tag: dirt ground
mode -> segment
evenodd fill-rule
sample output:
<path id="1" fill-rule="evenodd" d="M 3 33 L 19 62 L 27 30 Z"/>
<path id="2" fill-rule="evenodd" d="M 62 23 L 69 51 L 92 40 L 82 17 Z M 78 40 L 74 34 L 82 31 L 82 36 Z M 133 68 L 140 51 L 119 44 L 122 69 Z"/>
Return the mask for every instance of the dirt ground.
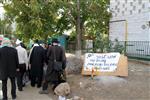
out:
<path id="1" fill-rule="evenodd" d="M 97 76 L 93 79 L 89 76 L 82 76 L 82 75 L 78 73 L 70 74 L 70 72 L 67 76 L 67 80 L 70 85 L 71 89 L 71 93 L 66 97 L 68 100 L 75 100 L 69 98 L 78 97 L 84 98 L 80 100 L 150 100 L 150 64 L 148 65 L 147 65 L 143 63 L 137 62 L 133 60 L 131 62 L 131 59 L 128 63 L 128 69 L 129 75 L 128 77 L 124 77 L 104 76 Z M 49 87 L 50 93 L 47 95 L 39 95 L 38 91 L 39 92 L 40 89 L 32 88 L 28 84 L 24 89 L 24 91 L 20 93 L 21 92 L 17 92 L 18 94 L 18 99 L 16 100 L 58 100 L 58 96 L 53 93 L 51 89 L 51 87 Z M 70 66 L 74 66 L 75 67 L 79 65 L 80 65 L 78 60 L 72 59 L 72 61 L 69 61 Z M 75 70 L 78 69 L 80 68 L 76 68 Z M 1 95 L 1 91 L 0 93 Z"/>
<path id="2" fill-rule="evenodd" d="M 66 98 L 78 97 L 76 96 L 83 98 L 83 100 L 150 100 L 150 65 L 143 64 L 138 62 L 130 61 L 129 60 L 128 72 L 129 70 L 129 75 L 128 77 L 124 77 L 102 76 L 97 76 L 93 79 L 89 76 L 83 76 L 79 74 L 71 74 L 67 75 L 68 81 L 69 85 L 70 83 L 71 90 L 71 94 Z M 55 95 L 51 93 L 49 95 L 53 100 L 57 100 L 58 97 Z"/>

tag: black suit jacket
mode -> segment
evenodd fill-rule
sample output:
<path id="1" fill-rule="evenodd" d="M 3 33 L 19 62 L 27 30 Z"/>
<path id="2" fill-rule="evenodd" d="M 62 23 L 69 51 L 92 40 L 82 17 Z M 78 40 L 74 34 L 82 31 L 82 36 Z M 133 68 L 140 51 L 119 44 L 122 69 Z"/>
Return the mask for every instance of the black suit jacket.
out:
<path id="1" fill-rule="evenodd" d="M 9 77 L 15 77 L 16 75 L 16 69 L 17 69 L 19 64 L 17 50 L 14 48 L 5 46 L 5 47 L 0 48 L 0 80 L 3 80 Z"/>
<path id="2" fill-rule="evenodd" d="M 54 59 L 56 59 L 56 61 L 58 61 L 62 62 L 63 65 L 62 66 L 64 70 L 66 66 L 66 59 L 64 47 L 63 49 L 61 46 L 55 45 L 57 46 L 53 46 L 49 47 L 47 54 L 48 60 L 49 61 L 47 70 L 46 79 L 48 81 L 54 82 L 59 81 L 60 81 L 60 73 L 55 71 L 54 68 L 55 67 L 53 63 L 54 63 Z"/>
<path id="3" fill-rule="evenodd" d="M 31 76 L 37 76 L 41 77 L 41 76 L 43 73 L 43 67 L 45 60 L 45 51 L 43 47 L 39 46 L 35 46 L 32 51 L 31 53 L 30 60 L 31 68 L 30 73 L 31 71 Z"/>

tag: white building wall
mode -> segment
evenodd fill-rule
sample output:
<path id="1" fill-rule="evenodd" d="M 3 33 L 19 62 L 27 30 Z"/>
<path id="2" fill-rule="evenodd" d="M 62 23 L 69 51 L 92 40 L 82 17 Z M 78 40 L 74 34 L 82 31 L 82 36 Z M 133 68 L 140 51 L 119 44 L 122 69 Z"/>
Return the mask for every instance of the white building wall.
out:
<path id="1" fill-rule="evenodd" d="M 143 13 L 141 14 L 136 15 L 138 14 L 134 15 L 132 16 L 134 17 L 128 17 L 127 20 L 127 37 L 128 35 L 127 40 L 130 41 L 150 41 L 149 35 L 150 37 L 149 28 L 149 13 Z"/>
<path id="2" fill-rule="evenodd" d="M 126 31 L 125 26 L 125 21 L 123 20 L 122 22 L 121 20 L 119 21 L 120 20 L 112 22 L 110 24 L 109 30 L 110 28 L 109 33 L 109 38 L 113 41 L 116 39 L 120 41 L 125 41 L 125 35 Z"/>
<path id="3" fill-rule="evenodd" d="M 150 34 L 150 23 L 150 17 L 148 19 L 149 21 L 148 23 L 149 27 L 149 34 Z M 150 15 L 150 14 L 149 12 L 149 17 Z M 149 38 L 150 40 L 150 35 Z"/>
<path id="4" fill-rule="evenodd" d="M 113 40 L 115 39 L 113 38 L 118 38 L 118 40 L 123 41 L 125 40 L 130 41 L 150 41 L 150 24 L 149 26 L 150 18 L 150 0 L 110 0 L 110 10 L 112 13 L 112 17 L 110 21 L 111 21 L 110 26 L 110 39 Z M 126 20 L 127 22 L 127 30 L 126 29 L 125 22 L 126 21 L 116 22 L 114 21 L 118 21 L 120 20 Z M 124 37 L 127 35 L 127 37 L 127 38 Z M 126 31 L 128 32 L 127 33 L 126 35 Z"/>

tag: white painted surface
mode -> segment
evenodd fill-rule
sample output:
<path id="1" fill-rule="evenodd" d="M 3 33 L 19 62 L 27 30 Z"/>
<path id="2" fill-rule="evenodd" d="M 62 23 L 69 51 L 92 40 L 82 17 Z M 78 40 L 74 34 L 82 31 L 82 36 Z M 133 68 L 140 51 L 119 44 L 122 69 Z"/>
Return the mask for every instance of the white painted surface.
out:
<path id="1" fill-rule="evenodd" d="M 84 67 L 84 71 L 93 71 L 91 70 L 102 72 L 112 72 L 116 71 L 118 62 L 119 62 L 120 54 L 121 53 L 87 53 L 85 54 Z"/>
<path id="2" fill-rule="evenodd" d="M 123 20 L 127 20 L 127 32 L 128 32 L 127 36 L 127 41 L 150 41 L 150 28 L 149 24 L 150 18 L 150 0 L 127 0 L 127 2 L 124 1 L 126 0 L 110 0 L 110 12 L 111 10 L 113 17 L 109 20 L 114 21 Z M 119 41 L 124 41 L 124 34 L 122 33 L 125 33 L 125 24 L 124 26 L 123 22 L 118 23 L 114 22 L 115 23 L 110 23 L 110 39 L 113 40 L 114 38 L 118 38 Z M 124 15 L 123 13 L 124 11 Z"/>
<path id="3" fill-rule="evenodd" d="M 114 22 L 110 23 L 110 32 L 109 30 L 110 34 L 109 36 L 110 40 L 115 41 L 113 40 L 118 39 L 120 41 L 125 41 L 125 29 L 126 31 L 125 21 L 121 21 L 117 22 Z"/>

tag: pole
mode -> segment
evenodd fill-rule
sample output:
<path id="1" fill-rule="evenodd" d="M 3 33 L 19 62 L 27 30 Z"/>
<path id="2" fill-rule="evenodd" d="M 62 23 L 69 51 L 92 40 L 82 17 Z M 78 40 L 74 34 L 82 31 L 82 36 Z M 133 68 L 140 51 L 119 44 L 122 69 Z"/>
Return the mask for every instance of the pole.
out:
<path id="1" fill-rule="evenodd" d="M 125 55 L 127 55 L 127 46 L 128 34 L 128 24 L 126 19 L 125 24 Z"/>

